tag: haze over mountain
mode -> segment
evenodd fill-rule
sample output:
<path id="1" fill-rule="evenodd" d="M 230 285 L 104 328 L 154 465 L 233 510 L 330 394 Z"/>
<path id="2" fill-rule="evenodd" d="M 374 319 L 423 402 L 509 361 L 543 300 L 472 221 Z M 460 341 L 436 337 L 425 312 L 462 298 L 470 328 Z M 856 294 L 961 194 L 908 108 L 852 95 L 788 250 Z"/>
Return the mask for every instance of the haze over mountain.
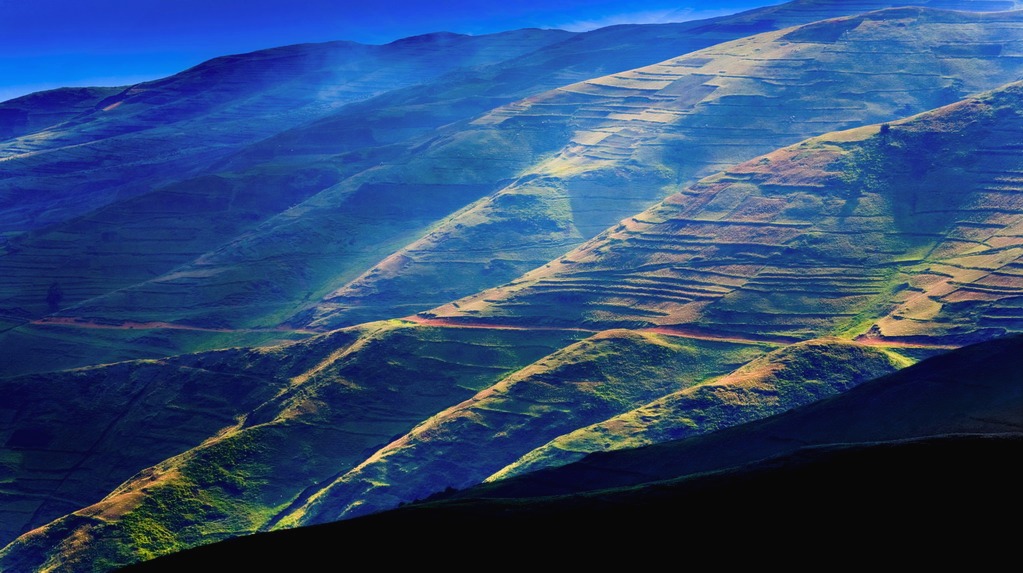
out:
<path id="1" fill-rule="evenodd" d="M 1019 409 L 1023 408 L 1023 381 L 1011 358 L 1023 349 L 1019 336 L 966 348 L 867 383 L 843 395 L 752 424 L 705 436 L 587 458 L 581 463 L 446 495 L 440 500 L 410 506 L 371 517 L 232 540 L 143 564 L 131 571 L 179 570 L 218 558 L 254 564 L 284 554 L 313 563 L 328 550 L 329 540 L 366 541 L 395 532 L 413 532 L 402 544 L 417 559 L 446 552 L 445 540 L 455 537 L 468 544 L 492 542 L 496 535 L 505 543 L 525 543 L 581 528 L 614 531 L 614 542 L 645 543 L 676 540 L 680 531 L 662 525 L 685 517 L 686 538 L 707 547 L 730 546 L 735 540 L 721 534 L 740 514 L 744 527 L 757 533 L 744 544 L 773 546 L 792 537 L 825 541 L 837 535 L 857 535 L 858 519 L 879 519 L 872 534 L 897 536 L 912 531 L 952 542 L 966 553 L 983 546 L 1001 555 L 1008 532 L 987 520 L 996 505 L 1006 511 L 1019 507 L 1019 494 L 1003 495 L 1014 488 L 1018 470 L 1010 465 L 1021 446 Z M 570 556 L 572 563 L 619 558 L 611 551 Z M 775 527 L 778 512 L 801 516 L 797 523 L 785 528 Z"/>
<path id="2" fill-rule="evenodd" d="M 706 386 L 706 392 L 749 393 L 745 399 L 689 402 L 685 410 L 672 412 L 698 433 L 761 417 L 834 393 L 907 363 L 900 344 L 885 352 L 838 339 L 794 346 L 740 366 L 782 342 L 707 333 L 609 330 L 525 365 L 586 331 L 417 325 L 394 321 L 317 337 L 308 343 L 260 354 L 230 352 L 187 358 L 203 371 L 221 373 L 247 369 L 260 380 L 283 376 L 275 397 L 246 414 L 232 401 L 219 410 L 239 421 L 196 448 L 158 464 L 119 487 L 101 503 L 62 518 L 11 546 L 10 555 L 38 554 L 65 563 L 117 563 L 261 528 L 333 519 L 358 507 L 378 509 L 457 485 L 475 483 L 555 436 L 660 399 L 676 406 L 687 391 L 673 393 L 671 387 L 697 387 L 736 367 L 737 373 Z M 812 141 L 876 142 L 904 131 L 908 145 L 897 149 L 923 151 L 909 136 L 914 133 L 938 134 L 968 125 L 977 149 L 986 150 L 1004 134 L 975 119 L 1018 130 L 1021 88 L 1016 85 L 890 127 L 884 137 L 876 126 Z M 38 432 L 26 431 L 11 446 L 26 463 L 31 449 L 44 456 L 70 435 L 86 444 L 84 454 L 103 466 L 103 450 L 94 453 L 81 422 L 71 419 L 64 430 L 52 419 L 44 424 L 53 437 L 32 443 Z M 85 390 L 111 386 L 96 377 L 124 378 L 123 365 L 70 373 Z M 180 406 L 157 411 L 142 405 L 149 428 L 180 423 Z M 171 390 L 173 403 L 190 402 L 188 410 L 201 409 L 194 384 L 177 392 L 158 379 L 152 387 Z M 119 437 L 110 444 L 129 452 L 133 441 L 148 442 L 150 436 Z M 389 437 L 438 412 L 407 435 L 376 451 Z M 140 464 L 160 453 L 146 449 L 128 461 Z M 39 391 L 39 376 L 30 384 L 14 379 L 7 383 Z M 105 422 L 97 420 L 98 439 L 109 439 Z M 534 344 L 540 334 L 550 337 L 546 352 Z M 173 367 L 156 369 L 172 379 L 182 379 Z M 153 368 L 146 362 L 128 366 L 128 372 Z M 289 366 L 297 356 L 316 366 Z M 108 399 L 100 407 L 124 410 Z M 643 431 L 630 432 L 642 443 Z M 423 378 L 434 371 L 436 383 Z M 94 541 L 80 544 L 83 534 Z M 167 532 L 151 539 L 151 531 Z M 855 365 L 844 375 L 844 364 Z"/>
<path id="3" fill-rule="evenodd" d="M 784 431 L 787 445 L 934 437 L 944 433 L 1020 431 L 1022 381 L 1010 373 L 1012 337 L 915 370 L 895 371 L 967 344 L 1023 332 L 1023 82 L 1023 11 L 981 13 L 893 3 L 803 0 L 710 21 L 615 27 L 583 33 L 531 29 L 479 37 L 435 34 L 372 47 L 346 43 L 296 46 L 219 59 L 158 82 L 118 90 L 62 89 L 0 104 L 4 140 L 0 303 L 4 319 L 0 420 L 0 544 L 0 569 L 102 571 L 238 535 L 349 518 L 489 481 L 484 493 L 581 471 L 580 460 L 630 460 L 627 448 L 706 444 L 629 484 L 593 476 L 594 487 L 633 485 L 797 454 L 749 438 L 794 408 L 817 414 Z M 1017 3 L 963 1 L 927 5 L 997 11 Z M 956 384 L 975 365 L 984 364 L 983 382 Z M 935 395 L 921 371 L 944 375 Z M 906 447 L 931 461 L 931 445 Z M 899 400 L 877 404 L 889 387 Z"/>
<path id="4" fill-rule="evenodd" d="M 380 47 L 341 45 L 299 47 L 219 60 L 146 88 L 110 112 L 93 111 L 82 119 L 8 141 L 10 150 L 25 145 L 67 146 L 15 157 L 4 163 L 9 198 L 18 197 L 6 237 L 0 308 L 10 330 L 0 336 L 14 358 L 3 367 L 10 374 L 301 337 L 308 326 L 320 329 L 412 314 L 515 278 L 715 169 L 821 132 L 915 113 L 1018 78 L 1015 17 L 947 16 L 920 16 L 919 26 L 899 27 L 915 20 L 912 12 L 889 18 L 888 26 L 858 26 L 830 42 L 792 42 L 768 35 L 622 78 L 589 79 L 657 62 L 749 34 L 900 3 L 800 1 L 706 22 L 617 27 L 580 34 L 528 31 L 476 38 L 436 35 Z M 863 58 L 855 52 L 887 38 L 919 57 Z M 755 138 L 734 139 L 743 108 L 764 114 Z M 149 328 L 75 328 L 71 316 L 93 324 L 141 323 Z M 251 145 L 247 141 L 324 114 L 330 116 Z M 358 104 L 342 103 L 386 89 L 388 78 L 407 86 Z M 773 59 L 792 50 L 807 62 L 826 52 L 819 64 Z M 42 364 L 33 356 L 58 349 L 59 356 Z M 60 286 L 57 306 L 47 301 L 53 285 Z M 967 3 L 985 9 L 1008 7 L 1005 3 Z M 350 93 L 328 98 L 343 80 Z M 36 323 L 58 307 L 60 320 Z M 976 54 L 955 52 L 972 40 Z M 799 92 L 807 82 L 818 82 L 810 95 Z M 347 63 L 340 71 L 329 66 L 340 57 Z M 791 108 L 774 105 L 778 97 L 791 100 Z M 85 159 L 90 170 L 69 169 Z M 583 85 L 540 94 L 578 81 Z M 285 86 L 272 80 L 289 73 Z M 641 142 L 628 156 L 620 150 Z M 870 92 L 873 105 L 858 102 Z"/>
<path id="5" fill-rule="evenodd" d="M 563 326 L 603 329 L 623 326 L 620 321 L 597 318 L 652 307 L 666 322 L 635 322 L 657 335 L 695 336 L 751 344 L 768 344 L 835 334 L 884 345 L 888 321 L 911 321 L 913 337 L 891 340 L 932 346 L 1023 331 L 1018 263 L 1023 251 L 1023 203 L 1013 174 L 1023 169 L 1023 157 L 1010 151 L 1022 129 L 1023 84 L 1011 86 L 880 129 L 868 127 L 821 137 L 775 153 L 709 179 L 633 220 L 647 223 L 601 238 L 556 262 L 518 280 L 497 292 L 486 292 L 451 307 L 442 324 L 531 325 L 520 316 L 542 316 L 539 327 L 563 318 Z M 300 524 L 335 519 L 368 504 L 370 509 L 415 499 L 446 487 L 467 487 L 492 470 L 499 476 L 579 458 L 587 452 L 656 442 L 733 425 L 821 398 L 897 367 L 890 358 L 825 340 L 819 345 L 794 344 L 717 381 L 679 391 L 617 417 L 582 409 L 639 382 L 664 379 L 666 374 L 636 372 L 596 392 L 585 385 L 572 387 L 573 375 L 549 374 L 541 362 L 536 381 L 513 377 L 426 421 L 406 437 L 393 442 L 309 501 L 315 507 L 298 510 Z M 555 442 L 512 462 L 515 449 L 558 435 Z M 629 366 L 667 362 L 628 350 Z M 607 420 L 565 436 L 563 423 L 588 427 L 587 415 Z M 921 298 L 930 303 L 920 316 L 910 312 Z M 858 175 L 845 185 L 836 174 Z M 567 269 L 565 278 L 550 270 L 556 266 Z M 956 187 L 943 186 L 955 173 Z M 587 371 L 579 380 L 599 380 Z M 713 359 L 696 357 L 697 365 Z M 513 465 L 502 471 L 502 459 Z"/>
<path id="6" fill-rule="evenodd" d="M 790 31 L 760 34 L 638 70 L 568 86 L 522 105 L 507 107 L 480 121 L 499 123 L 536 118 L 553 125 L 568 113 L 573 141 L 507 187 L 441 222 L 433 231 L 327 298 L 328 306 L 364 308 L 382 299 L 408 300 L 427 285 L 431 291 L 450 299 L 546 262 L 648 204 L 694 182 L 698 177 L 811 135 L 891 119 L 950 103 L 965 95 L 1018 78 L 1019 15 L 971 15 L 906 8 L 824 23 Z M 985 49 L 1007 56 L 994 69 L 979 63 Z M 947 43 L 951 37 L 960 37 L 970 48 Z M 339 324 L 329 315 L 312 324 Z"/>
<path id="7" fill-rule="evenodd" d="M 124 85 L 160 78 L 220 55 L 248 52 L 266 47 L 344 39 L 367 44 L 384 44 L 403 38 L 441 31 L 478 35 L 525 28 L 549 28 L 584 31 L 616 24 L 666 22 L 701 19 L 733 13 L 771 3 L 763 0 L 688 0 L 682 3 L 672 0 L 526 0 L 513 3 L 490 3 L 473 0 L 447 3 L 441 8 L 412 0 L 380 0 L 369 3 L 339 3 L 332 0 L 309 0 L 299 3 L 282 0 L 180 0 L 171 4 L 158 0 L 136 0 L 129 4 L 116 0 L 93 0 L 86 5 L 72 0 L 38 0 L 30 5 L 6 2 L 0 33 L 7 57 L 0 61 L 0 101 L 55 87 L 113 85 Z"/>

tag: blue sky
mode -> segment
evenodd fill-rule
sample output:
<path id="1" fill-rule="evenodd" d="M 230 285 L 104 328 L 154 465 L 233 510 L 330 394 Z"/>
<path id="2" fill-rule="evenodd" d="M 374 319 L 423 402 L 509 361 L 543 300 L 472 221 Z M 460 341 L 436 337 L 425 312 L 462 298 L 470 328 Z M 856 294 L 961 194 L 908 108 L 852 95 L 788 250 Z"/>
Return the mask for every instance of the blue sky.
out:
<path id="1" fill-rule="evenodd" d="M 417 34 L 440 31 L 480 34 L 527 27 L 558 28 L 580 31 L 617 23 L 682 21 L 726 14 L 782 1 L 778 0 L 395 0 L 0 0 L 0 101 L 42 89 L 75 85 L 122 85 L 169 75 L 215 56 L 295 43 L 337 40 L 382 43 Z"/>

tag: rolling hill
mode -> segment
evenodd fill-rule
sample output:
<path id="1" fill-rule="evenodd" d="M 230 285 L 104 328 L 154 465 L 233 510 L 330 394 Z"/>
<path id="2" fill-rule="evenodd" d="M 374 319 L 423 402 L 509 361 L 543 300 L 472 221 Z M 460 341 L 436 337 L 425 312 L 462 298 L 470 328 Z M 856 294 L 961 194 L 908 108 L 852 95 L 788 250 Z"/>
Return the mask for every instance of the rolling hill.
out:
<path id="1" fill-rule="evenodd" d="M 282 474 L 271 480 L 264 475 L 249 485 L 263 492 L 252 501 L 268 511 L 347 466 L 360 462 L 389 440 L 411 429 L 418 421 L 477 392 L 579 337 L 580 333 L 511 331 L 488 334 L 466 329 L 441 329 L 407 324 L 377 323 L 317 336 L 294 345 L 269 349 L 231 350 L 73 370 L 53 375 L 33 375 L 0 381 L 0 393 L 9 398 L 1 410 L 4 422 L 0 436 L 4 488 L 0 492 L 0 543 L 99 500 L 130 478 L 149 480 L 135 474 L 168 458 L 174 467 L 183 461 L 173 457 L 197 446 L 213 447 L 239 434 L 247 448 L 259 444 L 254 453 L 266 458 L 259 466 L 240 471 L 261 475 L 273 467 Z M 200 478 L 207 483 L 230 478 L 221 461 L 201 460 L 217 473 Z M 221 527 L 248 529 L 232 521 Z M 242 493 L 232 488 L 227 497 Z"/>
<path id="2" fill-rule="evenodd" d="M 0 259 L 0 304 L 8 330 L 0 333 L 0 545 L 0 570 L 104 571 L 223 539 L 374 513 L 459 488 L 456 498 L 338 526 L 354 535 L 438 519 L 471 526 L 524 527 L 563 512 L 551 527 L 577 527 L 612 503 L 631 521 L 661 504 L 673 512 L 703 495 L 708 512 L 721 497 L 829 480 L 851 489 L 850 466 L 897 467 L 904 477 L 890 492 L 879 486 L 839 503 L 904 496 L 914 480 L 969 462 L 986 472 L 1004 471 L 996 456 L 1018 450 L 1020 433 L 1021 381 L 1012 361 L 1023 331 L 1023 81 L 1023 12 L 977 13 L 936 8 L 1004 9 L 1016 2 L 901 3 L 802 0 L 729 17 L 674 25 L 616 27 L 579 34 L 530 30 L 481 37 L 435 34 L 375 47 L 343 43 L 292 47 L 220 59 L 142 88 L 50 91 L 0 105 L 7 157 L 0 162 L 4 201 L 42 182 L 21 214 L 11 212 Z M 348 87 L 325 100 L 306 88 L 326 75 Z M 63 192 L 85 202 L 51 210 Z M 978 485 L 990 475 L 948 475 Z"/>
<path id="3" fill-rule="evenodd" d="M 486 485 L 468 495 L 484 498 L 552 495 L 618 487 L 719 470 L 790 454 L 811 446 L 868 444 L 951 435 L 1019 435 L 1023 426 L 1023 379 L 1012 358 L 1023 344 L 1021 337 L 1013 336 L 982 343 L 938 356 L 880 379 L 865 383 L 840 395 L 767 419 L 697 437 L 635 449 L 595 454 L 581 462 Z M 1002 495 L 1010 494 L 1019 499 L 1017 492 L 1001 491 Z"/>
<path id="4" fill-rule="evenodd" d="M 743 337 L 802 339 L 828 333 L 843 333 L 893 341 L 963 342 L 1019 330 L 1020 195 L 1017 176 L 1023 166 L 1016 144 L 1022 123 L 1018 112 L 1023 86 L 1017 83 L 907 120 L 824 135 L 739 165 L 703 181 L 639 215 L 627 219 L 575 251 L 504 286 L 431 311 L 427 315 L 452 322 L 491 322 L 520 325 L 561 323 L 606 328 L 627 326 L 676 328 Z"/>
<path id="5" fill-rule="evenodd" d="M 890 6 L 901 2 L 799 2 L 708 21 L 658 26 L 624 26 L 574 35 L 536 30 L 474 38 L 438 34 L 379 47 L 349 45 L 303 46 L 218 60 L 141 89 L 110 112 L 93 111 L 65 125 L 7 142 L 15 148 L 34 136 L 40 145 L 85 142 L 10 158 L 4 165 L 11 191 L 51 186 L 34 194 L 50 218 L 30 224 L 27 214 L 5 236 L 0 301 L 8 330 L 0 336 L 15 358 L 4 364 L 6 375 L 300 338 L 308 327 L 320 330 L 411 314 L 502 283 L 549 261 L 613 224 L 716 169 L 822 132 L 916 113 L 1018 78 L 1015 16 L 955 16 L 934 12 L 872 17 L 862 26 L 826 21 L 835 41 L 782 40 L 778 28 Z M 347 93 L 324 95 L 322 71 L 343 60 Z M 887 39 L 905 48 L 899 59 L 863 58 L 859 49 Z M 752 34 L 767 34 L 651 69 L 635 69 Z M 737 111 L 746 109 L 764 116 L 742 141 L 731 136 L 748 123 Z M 1008 8 L 1010 3 L 944 2 L 936 6 Z M 56 348 L 59 358 L 44 364 L 29 357 Z M 61 199 L 59 211 L 45 207 L 72 190 L 81 205 Z M 402 73 L 411 66 L 429 67 L 437 77 Z M 89 173 L 70 168 L 77 161 L 90 161 Z M 805 99 L 848 102 L 828 107 Z M 874 105 L 857 104 L 868 93 Z M 774 105 L 782 97 L 794 108 Z"/>
<path id="6" fill-rule="evenodd" d="M 279 350 L 254 375 L 279 379 L 264 391 L 277 394 L 248 412 L 219 410 L 235 419 L 197 445 L 139 472 L 97 503 L 65 515 L 19 538 L 4 550 L 4 558 L 76 568 L 92 562 L 106 568 L 241 534 L 384 509 L 452 487 L 466 487 L 498 472 L 564 463 L 581 452 L 672 439 L 675 425 L 689 426 L 688 435 L 720 435 L 726 426 L 752 421 L 834 394 L 909 363 L 908 357 L 1016 329 L 1010 321 L 995 331 L 976 328 L 950 338 L 944 330 L 922 340 L 888 337 L 871 326 L 900 306 L 907 288 L 894 288 L 886 303 L 863 307 L 853 329 L 844 313 L 808 324 L 807 330 L 692 329 L 684 324 L 640 324 L 626 330 L 574 316 L 566 304 L 561 324 L 497 323 L 492 316 L 456 316 L 376 323 L 328 334 Z M 833 265 L 825 239 L 803 247 L 802 234 L 858 230 L 869 219 L 866 235 L 848 243 L 863 245 L 863 252 L 843 244 L 853 262 L 842 268 L 871 272 L 905 260 L 904 272 L 967 256 L 993 263 L 1014 257 L 1014 232 L 1021 217 L 1010 190 L 990 189 L 991 178 L 1010 181 L 1018 166 L 1011 153 L 993 153 L 1018 133 L 1023 92 L 1017 83 L 886 127 L 871 126 L 809 140 L 708 179 L 653 210 L 667 212 L 687 198 L 695 210 L 712 204 L 732 184 L 730 213 L 751 213 L 744 201 L 751 200 L 767 215 L 803 213 L 809 220 L 780 225 L 763 216 L 744 228 L 792 231 L 794 248 L 785 255 L 801 278 L 820 279 L 811 263 Z M 917 233 L 898 235 L 904 216 L 931 241 L 946 241 L 952 230 L 973 222 L 990 234 L 961 248 L 932 249 L 943 258 L 931 260 L 907 257 L 918 252 Z M 27 477 L 35 462 L 52 452 L 51 443 L 32 442 L 28 433 L 15 444 L 39 452 L 14 460 L 12 475 Z M 743 249 L 720 248 L 695 261 L 675 261 L 677 267 L 734 266 Z M 1003 280 L 1001 296 L 974 304 L 975 315 L 1006 306 L 1021 285 Z M 907 171 L 924 150 L 929 161 L 942 165 L 941 176 L 916 173 L 916 187 L 907 185 Z M 318 349 L 303 370 L 274 366 L 276 359 L 301 357 L 308 345 Z M 957 169 L 956 202 L 942 202 L 946 169 Z M 831 209 L 835 216 L 815 216 L 803 206 L 811 190 L 822 209 Z M 928 193 L 928 205 L 954 208 L 911 210 L 913 193 Z M 714 217 L 682 218 L 681 241 L 691 241 L 690 220 L 718 222 Z M 955 141 L 956 161 L 946 166 L 940 151 L 945 141 Z M 790 340 L 831 334 L 846 337 L 791 344 Z M 528 292 L 529 276 L 505 288 Z M 103 378 L 118 365 L 85 371 Z M 663 260 L 676 253 L 667 234 Z M 732 180 L 758 167 L 762 176 Z M 176 421 L 176 407 L 156 414 Z M 843 180 L 829 166 L 857 176 Z M 851 181 L 870 181 L 850 194 Z M 231 361 L 208 369 L 232 371 Z M 869 237 L 884 236 L 887 251 Z M 488 295 L 497 309 L 506 298 Z M 143 467 L 148 460 L 138 455 L 130 461 Z M 929 416 L 948 418 L 937 406 Z M 40 388 L 61 379 L 44 377 Z M 631 269 L 617 253 L 618 268 Z M 85 434 L 78 425 L 64 431 Z M 27 387 L 20 378 L 6 383 Z"/>
<path id="7" fill-rule="evenodd" d="M 476 37 L 448 34 L 426 35 L 376 47 L 347 42 L 290 46 L 215 59 L 170 77 L 116 90 L 60 90 L 35 94 L 2 103 L 7 131 L 15 135 L 0 142 L 0 155 L 4 162 L 2 231 L 5 235 L 22 233 L 86 214 L 111 202 L 143 192 L 162 181 L 182 179 L 189 171 L 279 132 L 323 116 L 344 105 L 398 88 L 424 83 L 457 69 L 495 63 L 564 39 L 570 32 L 526 30 Z"/>
<path id="8" fill-rule="evenodd" d="M 502 499 L 416 505 L 354 520 L 253 535 L 204 546 L 123 569 L 127 572 L 177 571 L 228 560 L 242 566 L 314 568 L 330 556 L 339 540 L 358 547 L 396 536 L 401 550 L 388 560 L 402 567 L 451 557 L 453 539 L 458 541 L 459 556 L 484 558 L 498 548 L 526 546 L 557 538 L 559 546 L 547 559 L 553 564 L 574 567 L 629 566 L 638 548 L 683 545 L 686 551 L 736 552 L 728 561 L 755 565 L 765 555 L 795 543 L 826 547 L 838 553 L 865 538 L 872 541 L 855 552 L 855 561 L 872 562 L 902 555 L 925 561 L 955 558 L 993 564 L 1012 557 L 1012 532 L 991 522 L 991 516 L 1011 516 L 1021 505 L 1012 492 L 1019 477 L 1009 460 L 1019 456 L 1023 443 L 1019 437 L 960 436 L 856 447 L 842 446 L 815 449 L 745 467 L 634 488 L 546 498 Z M 791 515 L 794 522 L 781 528 L 777 515 Z M 944 547 L 939 558 L 931 553 L 936 543 Z M 872 523 L 869 535 L 855 521 Z M 587 542 L 572 536 L 586 531 Z M 918 541 L 904 539 L 911 533 Z"/>
<path id="9" fill-rule="evenodd" d="M 545 264 L 608 227 L 716 171 L 821 133 L 900 118 L 957 101 L 966 95 L 1018 79 L 1020 13 L 968 14 L 905 7 L 820 22 L 725 43 L 651 66 L 577 83 L 496 110 L 475 121 L 508 129 L 542 122 L 548 129 L 561 127 L 572 139 L 507 186 L 441 221 L 430 232 L 328 296 L 310 326 L 343 326 L 348 308 L 363 309 L 387 300 L 403 301 L 407 310 L 422 289 L 439 298 L 452 299 L 513 278 L 531 268 Z"/>
<path id="10" fill-rule="evenodd" d="M 580 530 L 604 532 L 612 546 L 602 551 L 571 551 L 560 557 L 575 564 L 621 558 L 635 545 L 678 541 L 680 536 L 705 548 L 732 548 L 741 532 L 743 546 L 772 548 L 795 538 L 805 542 L 846 543 L 861 533 L 862 520 L 872 523 L 871 536 L 889 536 L 893 543 L 904 545 L 909 534 L 928 540 L 945 540 L 973 556 L 980 547 L 1000 555 L 1008 551 L 1008 532 L 990 521 L 990 516 L 1019 510 L 1018 471 L 1010 462 L 1020 453 L 1023 424 L 1023 380 L 1012 362 L 1023 347 L 1022 338 L 1012 337 L 959 350 L 864 384 L 845 394 L 752 424 L 681 441 L 588 457 L 584 462 L 447 495 L 447 499 L 417 504 L 376 515 L 337 523 L 255 535 L 196 549 L 135 566 L 131 571 L 178 570 L 210 561 L 227 559 L 254 563 L 288 554 L 293 563 L 316 562 L 339 539 L 358 544 L 400 533 L 404 555 L 420 559 L 448 552 L 451 538 L 471 547 L 496 543 L 518 546 Z M 799 516 L 789 527 L 778 527 L 778 514 Z M 872 554 L 888 544 L 863 548 Z M 739 519 L 742 531 L 728 535 Z"/>
<path id="11" fill-rule="evenodd" d="M 835 340 L 793 345 L 759 358 L 717 381 L 700 384 L 723 370 L 708 370 L 733 343 L 700 343 L 688 341 L 688 347 L 704 351 L 683 353 L 684 362 L 619 344 L 621 352 L 602 357 L 585 356 L 585 363 L 556 354 L 548 358 L 561 368 L 520 371 L 468 400 L 434 416 L 348 472 L 282 521 L 282 525 L 321 523 L 379 511 L 450 488 L 459 489 L 474 485 L 520 456 L 521 452 L 598 419 L 617 429 L 634 444 L 670 440 L 673 432 L 701 433 L 753 420 L 822 398 L 897 369 L 904 361 L 878 350 Z M 677 415 L 662 424 L 671 428 L 665 436 L 652 433 L 649 413 L 618 413 L 682 387 L 668 397 Z M 608 336 L 623 336 L 612 330 L 578 343 L 591 353 L 600 353 L 599 342 Z M 639 428 L 622 428 L 621 417 L 632 414 L 640 418 Z M 678 346 L 680 340 L 646 334 L 660 344 Z M 602 364 L 604 359 L 625 363 L 616 369 Z"/>

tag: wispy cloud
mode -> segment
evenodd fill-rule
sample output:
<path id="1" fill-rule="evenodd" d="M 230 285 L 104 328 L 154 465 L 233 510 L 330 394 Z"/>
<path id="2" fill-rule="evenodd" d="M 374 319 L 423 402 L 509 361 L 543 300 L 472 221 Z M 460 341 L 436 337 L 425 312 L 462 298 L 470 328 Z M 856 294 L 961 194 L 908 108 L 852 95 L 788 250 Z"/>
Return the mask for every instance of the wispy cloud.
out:
<path id="1" fill-rule="evenodd" d="M 563 23 L 555 27 L 570 31 L 581 32 L 609 26 L 624 24 L 651 24 L 677 22 L 716 17 L 735 13 L 737 10 L 700 10 L 689 8 L 678 9 L 643 11 L 615 14 L 593 19 L 576 20 Z"/>

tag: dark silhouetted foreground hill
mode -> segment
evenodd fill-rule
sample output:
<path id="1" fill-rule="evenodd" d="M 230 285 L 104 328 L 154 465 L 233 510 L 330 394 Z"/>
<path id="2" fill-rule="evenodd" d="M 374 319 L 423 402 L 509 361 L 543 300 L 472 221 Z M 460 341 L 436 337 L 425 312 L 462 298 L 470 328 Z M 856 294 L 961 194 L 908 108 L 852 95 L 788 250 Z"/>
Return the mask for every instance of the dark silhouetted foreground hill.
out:
<path id="1" fill-rule="evenodd" d="M 1004 552 L 1009 533 L 1001 523 L 1015 520 L 1023 507 L 1018 460 L 1023 451 L 1023 380 L 1014 360 L 1023 350 L 1023 338 L 1016 337 L 976 345 L 928 360 L 890 376 L 866 383 L 843 395 L 766 420 L 691 439 L 639 449 L 591 456 L 579 463 L 455 493 L 454 499 L 416 504 L 377 515 L 336 523 L 245 537 L 177 554 L 137 566 L 133 571 L 171 570 L 215 562 L 254 564 L 286 555 L 300 563 L 320 560 L 340 544 L 360 547 L 386 538 L 402 549 L 391 558 L 406 563 L 461 551 L 473 556 L 496 544 L 519 547 L 559 538 L 558 559 L 596 564 L 606 557 L 623 558 L 635 544 L 698 543 L 711 547 L 786 542 L 853 542 L 864 534 L 877 540 L 862 549 L 870 552 L 897 539 L 903 550 L 940 541 L 959 543 L 949 551 L 992 549 Z"/>

